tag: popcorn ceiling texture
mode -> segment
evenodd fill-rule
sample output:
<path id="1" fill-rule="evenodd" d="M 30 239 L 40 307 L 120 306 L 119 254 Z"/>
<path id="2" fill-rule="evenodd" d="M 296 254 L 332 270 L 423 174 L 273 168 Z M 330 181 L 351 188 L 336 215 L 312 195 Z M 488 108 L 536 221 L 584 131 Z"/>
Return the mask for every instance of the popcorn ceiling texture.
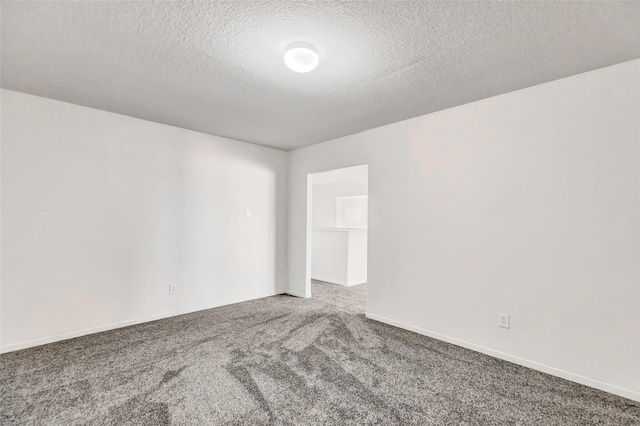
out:
<path id="1" fill-rule="evenodd" d="M 640 2 L 461 2 L 397 1 L 352 2 L 324 1 L 150 2 L 84 1 L 16 2 L 2 1 L 2 87 L 185 128 L 284 149 L 297 148 L 518 89 L 640 57 Z M 309 74 L 295 74 L 286 68 L 281 57 L 288 43 L 304 40 L 315 45 L 321 58 L 318 68 Z"/>

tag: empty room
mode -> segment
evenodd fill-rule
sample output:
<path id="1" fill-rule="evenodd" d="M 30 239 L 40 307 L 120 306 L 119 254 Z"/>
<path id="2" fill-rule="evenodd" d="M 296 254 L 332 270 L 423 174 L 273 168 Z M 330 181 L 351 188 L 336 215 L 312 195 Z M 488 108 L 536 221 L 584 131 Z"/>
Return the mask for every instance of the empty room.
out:
<path id="1" fill-rule="evenodd" d="M 640 1 L 105 1 L 0 1 L 0 425 L 640 425 Z"/>

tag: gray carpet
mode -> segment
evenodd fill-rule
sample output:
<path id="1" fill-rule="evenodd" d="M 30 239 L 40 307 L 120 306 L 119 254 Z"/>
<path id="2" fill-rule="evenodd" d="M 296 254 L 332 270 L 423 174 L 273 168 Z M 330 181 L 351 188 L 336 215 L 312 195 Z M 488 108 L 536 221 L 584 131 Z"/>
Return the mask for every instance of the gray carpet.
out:
<path id="1" fill-rule="evenodd" d="M 367 424 L 390 425 L 505 425 L 640 425 L 640 404 L 387 325 L 365 319 L 365 285 L 348 288 L 314 282 L 312 299 L 304 300 L 283 295 L 208 310 L 1 355 L 1 424 L 84 425 L 264 425 Z"/>

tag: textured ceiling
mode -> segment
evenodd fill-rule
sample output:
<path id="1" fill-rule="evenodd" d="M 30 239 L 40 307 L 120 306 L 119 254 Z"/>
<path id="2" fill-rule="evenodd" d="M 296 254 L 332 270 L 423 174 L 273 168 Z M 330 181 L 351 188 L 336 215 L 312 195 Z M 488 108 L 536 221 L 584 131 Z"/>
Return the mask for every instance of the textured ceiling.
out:
<path id="1" fill-rule="evenodd" d="M 640 2 L 521 2 L 339 1 L 238 2 L 1 1 L 2 87 L 226 137 L 289 150 L 574 74 L 640 57 Z M 315 44 L 321 60 L 317 69 L 307 74 L 294 74 L 284 66 L 282 56 L 286 45 L 299 40 Z"/>

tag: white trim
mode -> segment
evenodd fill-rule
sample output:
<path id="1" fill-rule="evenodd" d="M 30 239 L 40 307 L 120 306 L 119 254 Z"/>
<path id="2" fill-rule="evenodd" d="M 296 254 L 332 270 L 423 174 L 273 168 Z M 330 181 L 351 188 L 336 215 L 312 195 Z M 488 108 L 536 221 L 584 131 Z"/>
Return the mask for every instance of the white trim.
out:
<path id="1" fill-rule="evenodd" d="M 369 229 L 367 228 L 340 228 L 336 227 L 332 228 L 328 227 L 313 227 L 312 230 L 315 231 L 337 232 L 349 232 L 354 231 L 358 232 L 359 231 L 366 231 Z"/>
<path id="2" fill-rule="evenodd" d="M 69 332 L 54 335 L 18 343 L 8 345 L 0 347 L 0 353 L 6 353 L 46 344 L 70 339 L 87 335 L 125 327 L 186 314 L 242 302 L 255 299 L 246 299 L 221 305 L 207 306 L 173 312 L 168 312 L 119 322 L 90 328 Z M 258 297 L 256 299 L 274 296 L 283 293 L 279 292 Z"/>
<path id="3" fill-rule="evenodd" d="M 303 298 L 309 298 L 312 296 L 305 294 L 290 290 L 287 290 L 285 294 L 287 294 L 294 297 Z"/>
<path id="4" fill-rule="evenodd" d="M 327 278 L 318 276 L 313 276 L 312 274 L 311 278 L 312 280 L 316 280 L 339 285 L 345 286 L 345 287 L 350 285 L 346 282 L 334 279 Z"/>
<path id="5" fill-rule="evenodd" d="M 620 396 L 636 401 L 640 402 L 640 392 L 635 391 L 623 388 L 583 376 L 550 366 L 508 354 L 444 335 L 439 333 L 406 324 L 367 312 L 366 317 L 370 319 L 411 331 L 423 335 L 481 353 L 520 365 L 555 376 L 584 385 Z"/>

